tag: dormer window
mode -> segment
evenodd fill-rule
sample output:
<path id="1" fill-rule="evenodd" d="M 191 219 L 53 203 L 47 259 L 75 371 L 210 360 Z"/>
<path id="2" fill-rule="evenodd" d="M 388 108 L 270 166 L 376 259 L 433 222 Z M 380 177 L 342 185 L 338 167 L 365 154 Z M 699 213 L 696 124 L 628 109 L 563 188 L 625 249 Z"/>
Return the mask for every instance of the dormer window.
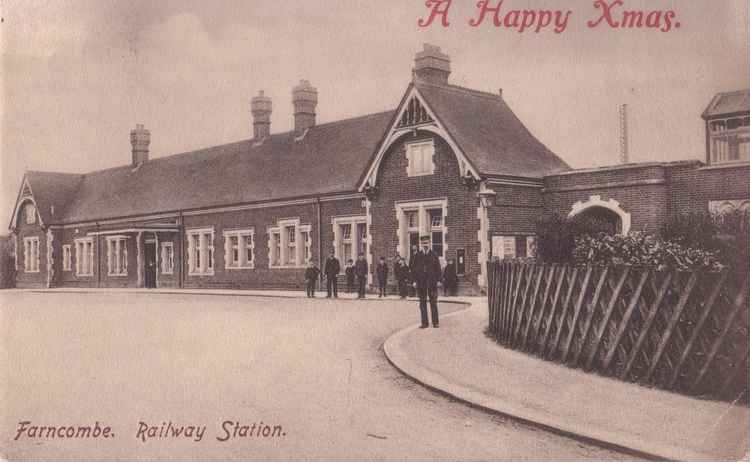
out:
<path id="1" fill-rule="evenodd" d="M 407 169 L 408 177 L 417 176 L 430 175 L 434 173 L 434 158 L 435 150 L 433 140 L 429 140 L 424 142 L 410 143 L 406 145 Z"/>
<path id="2" fill-rule="evenodd" d="M 717 164 L 731 162 L 750 161 L 750 116 L 715 120 L 709 121 L 709 131 L 711 158 L 711 164 Z"/>
<path id="3" fill-rule="evenodd" d="M 34 204 L 32 203 L 27 203 L 24 209 L 25 220 L 26 224 L 32 224 L 36 223 L 36 208 Z"/>

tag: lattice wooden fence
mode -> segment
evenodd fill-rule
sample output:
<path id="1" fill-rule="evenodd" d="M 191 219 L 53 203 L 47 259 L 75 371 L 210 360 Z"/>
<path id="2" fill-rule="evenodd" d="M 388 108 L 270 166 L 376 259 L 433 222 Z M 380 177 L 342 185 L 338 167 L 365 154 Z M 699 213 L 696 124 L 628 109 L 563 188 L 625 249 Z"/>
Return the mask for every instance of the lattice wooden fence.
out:
<path id="1" fill-rule="evenodd" d="M 750 402 L 750 275 L 730 272 L 711 273 L 664 271 L 624 266 L 572 266 L 493 262 L 488 264 L 489 330 L 500 344 L 557 362 L 625 380 L 689 394 L 731 400 Z"/>

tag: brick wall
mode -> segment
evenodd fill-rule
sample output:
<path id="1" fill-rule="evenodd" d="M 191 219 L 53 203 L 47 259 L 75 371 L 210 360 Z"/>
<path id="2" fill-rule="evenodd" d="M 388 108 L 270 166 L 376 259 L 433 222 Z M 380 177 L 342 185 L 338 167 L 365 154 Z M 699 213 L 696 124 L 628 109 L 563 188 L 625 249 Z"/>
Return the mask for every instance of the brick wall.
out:
<path id="1" fill-rule="evenodd" d="M 488 209 L 489 226 L 490 236 L 495 235 L 534 234 L 535 230 L 535 222 L 543 211 L 543 204 L 541 188 L 491 184 L 490 188 L 496 192 L 495 205 Z"/>
<path id="2" fill-rule="evenodd" d="M 372 252 L 374 262 L 384 255 L 391 266 L 399 244 L 397 235 L 398 227 L 395 204 L 400 201 L 415 201 L 447 198 L 447 210 L 446 225 L 448 230 L 445 239 L 448 248 L 445 255 L 445 259 L 456 258 L 456 249 L 464 249 L 466 256 L 466 274 L 459 278 L 461 282 L 476 284 L 479 267 L 477 256 L 479 249 L 477 234 L 479 223 L 477 216 L 478 199 L 474 191 L 461 184 L 458 162 L 449 145 L 442 139 L 428 132 L 418 131 L 417 136 L 407 135 L 407 140 L 395 143 L 386 153 L 380 166 L 378 181 L 379 191 L 371 206 L 372 222 L 371 233 L 373 237 Z M 433 175 L 410 177 L 407 174 L 407 162 L 404 142 L 424 141 L 431 138 L 435 141 L 435 170 Z M 390 284 L 394 284 L 393 271 L 389 271 Z"/>
<path id="3" fill-rule="evenodd" d="M 321 238 L 318 243 L 318 204 L 314 203 L 219 213 L 209 213 L 204 215 L 184 217 L 184 225 L 186 229 L 208 227 L 214 227 L 214 275 L 205 275 L 197 276 L 188 274 L 187 259 L 181 264 L 185 275 L 184 288 L 273 288 L 302 289 L 304 285 L 304 268 L 269 268 L 268 228 L 275 226 L 279 220 L 300 218 L 300 225 L 311 225 L 311 254 L 314 261 L 318 264 L 320 253 L 327 255 L 333 244 L 332 218 L 340 216 L 365 215 L 365 210 L 362 206 L 362 199 L 348 199 L 342 200 L 320 202 Z M 224 243 L 223 230 L 232 228 L 254 228 L 255 246 L 254 250 L 255 264 L 253 269 L 226 270 L 224 259 Z"/>
<path id="4" fill-rule="evenodd" d="M 567 216 L 576 202 L 581 201 L 585 203 L 598 194 L 603 201 L 616 200 L 622 210 L 631 215 L 631 230 L 650 232 L 657 232 L 668 213 L 669 198 L 665 168 L 660 164 L 627 165 L 591 170 L 546 177 L 543 195 L 545 212 L 561 214 Z"/>
<path id="5" fill-rule="evenodd" d="M 669 182 L 670 213 L 673 215 L 683 213 L 708 211 L 708 202 L 713 201 L 733 199 L 750 199 L 750 163 L 741 165 L 729 165 L 718 167 L 707 167 L 676 165 L 667 169 L 667 175 Z"/>

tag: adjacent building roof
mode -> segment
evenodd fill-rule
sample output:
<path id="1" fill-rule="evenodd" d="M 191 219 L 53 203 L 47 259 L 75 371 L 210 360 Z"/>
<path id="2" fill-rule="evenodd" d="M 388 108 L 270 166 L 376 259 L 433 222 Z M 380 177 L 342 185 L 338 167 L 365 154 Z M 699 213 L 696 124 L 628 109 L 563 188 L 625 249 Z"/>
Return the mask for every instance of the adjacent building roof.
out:
<path id="1" fill-rule="evenodd" d="M 500 95 L 482 92 L 453 85 L 442 85 L 418 81 L 415 85 L 460 148 L 481 174 L 533 178 L 540 178 L 548 174 L 570 170 L 569 166 L 529 132 Z"/>
<path id="2" fill-rule="evenodd" d="M 702 115 L 704 119 L 743 113 L 750 113 L 750 89 L 729 92 L 724 92 L 716 94 Z"/>

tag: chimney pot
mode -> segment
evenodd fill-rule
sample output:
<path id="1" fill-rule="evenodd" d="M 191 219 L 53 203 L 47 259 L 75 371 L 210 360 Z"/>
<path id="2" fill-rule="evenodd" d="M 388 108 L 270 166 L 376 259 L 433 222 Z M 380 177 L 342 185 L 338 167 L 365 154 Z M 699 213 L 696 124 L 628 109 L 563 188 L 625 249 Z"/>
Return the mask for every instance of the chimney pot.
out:
<path id="1" fill-rule="evenodd" d="M 449 55 L 442 53 L 440 47 L 427 43 L 423 43 L 423 50 L 416 53 L 413 73 L 416 79 L 432 83 L 440 84 L 444 85 L 448 83 L 448 78 L 451 72 Z"/>
<path id="2" fill-rule="evenodd" d="M 294 120 L 295 132 L 299 135 L 309 128 L 315 125 L 316 109 L 318 98 L 317 89 L 311 85 L 308 80 L 302 79 L 297 86 L 292 89 L 292 100 L 294 108 Z"/>
<path id="3" fill-rule="evenodd" d="M 136 124 L 136 128 L 130 131 L 130 136 L 132 151 L 132 165 L 137 166 L 149 160 L 150 131 L 144 128 L 144 124 Z"/>
<path id="4" fill-rule="evenodd" d="M 272 111 L 272 102 L 270 97 L 265 96 L 264 91 L 260 90 L 258 96 L 251 98 L 251 111 L 253 118 L 253 127 L 254 139 L 260 141 L 270 135 L 270 118 Z"/>

